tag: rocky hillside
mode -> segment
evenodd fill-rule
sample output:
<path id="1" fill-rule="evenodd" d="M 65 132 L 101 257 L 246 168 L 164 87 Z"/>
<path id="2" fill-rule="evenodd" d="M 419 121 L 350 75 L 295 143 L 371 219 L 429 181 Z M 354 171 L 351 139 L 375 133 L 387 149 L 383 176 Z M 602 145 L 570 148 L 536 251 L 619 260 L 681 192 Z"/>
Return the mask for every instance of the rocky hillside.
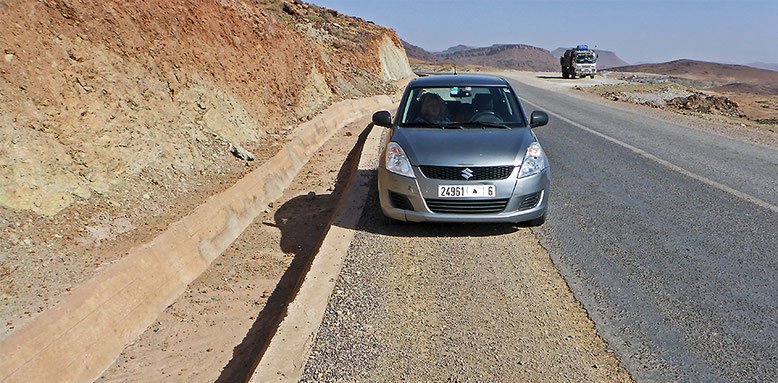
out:
<path id="1" fill-rule="evenodd" d="M 260 151 L 264 141 L 277 136 L 339 99 L 393 91 L 390 81 L 411 74 L 400 40 L 392 30 L 310 4 L 299 2 L 232 0 L 121 0 L 0 1 L 0 74 L 0 160 L 0 208 L 52 216 L 76 201 L 85 201 L 97 196 L 115 204 L 133 192 L 140 195 L 153 188 L 161 192 L 186 191 L 193 177 L 214 176 L 225 167 L 223 153 L 232 150 L 245 160 L 252 156 L 241 147 Z"/>
<path id="2" fill-rule="evenodd" d="M 605 50 L 596 49 L 598 56 L 597 65 L 599 69 L 604 69 L 609 68 L 629 65 L 629 64 L 617 56 L 614 52 Z M 564 55 L 564 52 L 569 48 L 561 48 L 561 47 L 551 51 L 551 54 L 558 59 L 560 57 Z"/>

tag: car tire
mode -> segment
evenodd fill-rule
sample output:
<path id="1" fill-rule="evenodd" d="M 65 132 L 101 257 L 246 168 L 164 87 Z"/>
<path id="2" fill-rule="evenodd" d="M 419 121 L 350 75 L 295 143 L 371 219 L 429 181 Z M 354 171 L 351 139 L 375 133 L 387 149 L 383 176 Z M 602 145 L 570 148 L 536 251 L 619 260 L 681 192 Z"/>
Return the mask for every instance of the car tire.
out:
<path id="1" fill-rule="evenodd" d="M 399 221 L 391 217 L 389 217 L 385 215 L 383 215 L 383 222 L 384 226 L 391 226 L 396 225 Z"/>
<path id="2" fill-rule="evenodd" d="M 540 226 L 544 224 L 546 220 L 546 213 L 543 214 L 543 215 L 539 217 L 532 220 L 526 221 L 527 226 L 536 227 Z"/>

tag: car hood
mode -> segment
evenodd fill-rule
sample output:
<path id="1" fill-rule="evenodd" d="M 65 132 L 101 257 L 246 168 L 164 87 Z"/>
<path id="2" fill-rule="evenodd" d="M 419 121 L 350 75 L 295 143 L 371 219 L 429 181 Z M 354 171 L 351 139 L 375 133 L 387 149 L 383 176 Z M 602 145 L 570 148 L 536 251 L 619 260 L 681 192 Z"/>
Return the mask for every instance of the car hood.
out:
<path id="1" fill-rule="evenodd" d="M 455 166 L 486 166 L 509 165 L 520 166 L 528 145 L 536 140 L 529 128 L 497 129 L 438 129 L 416 128 L 395 128 L 391 140 L 398 143 L 404 150 L 412 165 Z"/>

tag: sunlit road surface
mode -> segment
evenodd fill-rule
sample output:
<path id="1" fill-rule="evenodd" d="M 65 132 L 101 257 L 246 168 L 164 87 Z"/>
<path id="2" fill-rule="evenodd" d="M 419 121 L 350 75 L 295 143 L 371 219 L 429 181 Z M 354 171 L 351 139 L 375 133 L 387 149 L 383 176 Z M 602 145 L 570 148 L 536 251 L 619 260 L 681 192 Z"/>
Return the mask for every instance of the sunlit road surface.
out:
<path id="1" fill-rule="evenodd" d="M 636 381 L 774 381 L 778 375 L 778 191 L 778 150 L 711 134 L 530 86 L 511 80 L 529 112 L 540 108 L 550 113 L 550 125 L 535 130 L 552 164 L 551 212 L 546 225 L 534 231 L 595 323 L 600 334 L 607 341 Z"/>

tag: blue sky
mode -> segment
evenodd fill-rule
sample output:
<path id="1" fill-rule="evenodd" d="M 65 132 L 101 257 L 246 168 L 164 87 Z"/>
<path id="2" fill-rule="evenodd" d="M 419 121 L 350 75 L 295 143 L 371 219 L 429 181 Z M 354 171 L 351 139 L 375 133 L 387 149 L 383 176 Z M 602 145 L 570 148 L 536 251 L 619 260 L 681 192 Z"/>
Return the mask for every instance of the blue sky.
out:
<path id="1" fill-rule="evenodd" d="M 536 1 L 480 0 L 397 0 L 389 1 L 367 0 L 311 0 L 315 4 L 367 19 L 394 29 L 402 39 L 431 51 L 439 51 L 457 44 L 487 46 L 496 43 L 523 43 L 551 50 L 556 48 L 585 44 L 612 51 L 628 62 L 660 62 L 683 58 L 729 63 L 778 62 L 778 0 L 707 1 L 697 0 L 653 1 L 621 0 L 580 1 L 558 0 Z"/>

